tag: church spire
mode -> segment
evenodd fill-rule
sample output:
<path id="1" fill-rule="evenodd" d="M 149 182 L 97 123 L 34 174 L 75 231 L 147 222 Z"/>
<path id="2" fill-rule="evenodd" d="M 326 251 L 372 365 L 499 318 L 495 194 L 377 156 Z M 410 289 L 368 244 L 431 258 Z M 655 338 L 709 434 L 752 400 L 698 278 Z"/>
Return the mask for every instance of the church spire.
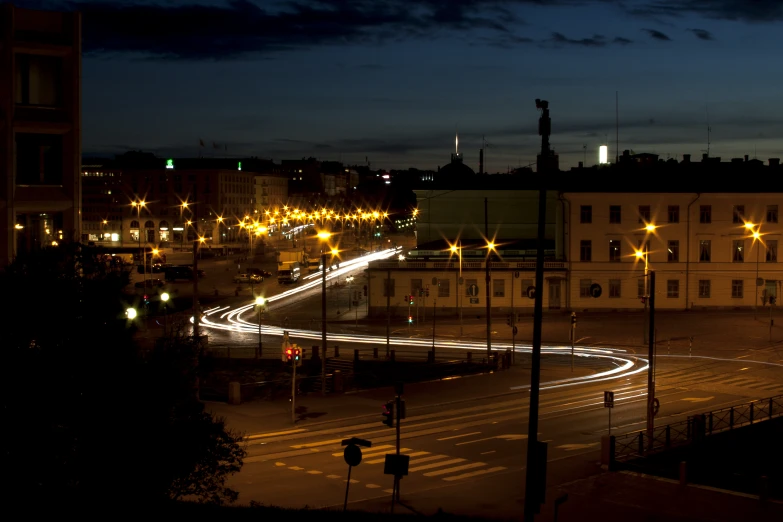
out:
<path id="1" fill-rule="evenodd" d="M 458 156 L 459 155 L 458 146 L 458 133 L 456 133 L 455 136 L 455 152 Z"/>

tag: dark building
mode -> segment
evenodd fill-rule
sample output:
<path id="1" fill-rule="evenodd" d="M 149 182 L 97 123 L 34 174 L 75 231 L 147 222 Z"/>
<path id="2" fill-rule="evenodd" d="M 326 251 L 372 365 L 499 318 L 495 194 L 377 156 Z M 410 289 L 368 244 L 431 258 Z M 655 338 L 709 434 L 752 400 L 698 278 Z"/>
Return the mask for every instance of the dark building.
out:
<path id="1" fill-rule="evenodd" d="M 81 108 L 80 104 L 81 50 L 81 18 L 79 14 L 21 9 L 7 3 L 0 7 L 0 169 L 5 180 L 0 189 L 0 264 L 11 262 L 18 253 L 54 244 L 62 240 L 81 238 Z"/>

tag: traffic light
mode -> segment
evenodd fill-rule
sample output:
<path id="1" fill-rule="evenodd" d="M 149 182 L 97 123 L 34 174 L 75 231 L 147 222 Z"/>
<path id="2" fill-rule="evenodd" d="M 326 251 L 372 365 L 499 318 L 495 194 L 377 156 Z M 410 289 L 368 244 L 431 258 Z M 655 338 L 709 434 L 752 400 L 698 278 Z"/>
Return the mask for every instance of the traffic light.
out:
<path id="1" fill-rule="evenodd" d="M 425 290 L 425 297 L 429 297 L 429 290 L 427 290 L 429 289 Z"/>
<path id="2" fill-rule="evenodd" d="M 414 303 L 414 297 L 415 296 L 412 295 L 408 296 L 408 303 L 409 305 L 413 305 Z"/>
<path id="3" fill-rule="evenodd" d="M 147 294 L 144 294 L 143 297 L 143 304 L 145 308 L 149 307 L 150 302 L 149 297 Z"/>
<path id="4" fill-rule="evenodd" d="M 413 316 L 409 316 L 408 319 L 408 323 L 412 323 L 413 322 L 412 317 Z"/>
<path id="5" fill-rule="evenodd" d="M 419 297 L 423 297 L 424 295 L 424 290 L 420 288 L 419 291 Z"/>
<path id="6" fill-rule="evenodd" d="M 508 326 L 512 326 L 512 316 L 511 314 L 507 314 L 507 324 Z"/>
<path id="7" fill-rule="evenodd" d="M 364 297 L 365 295 L 366 297 L 368 292 L 367 285 L 364 285 L 363 288 Z"/>
<path id="8" fill-rule="evenodd" d="M 384 418 L 383 423 L 389 427 L 394 427 L 394 399 L 384 404 L 382 414 Z"/>
<path id="9" fill-rule="evenodd" d="M 285 354 L 286 352 L 286 362 L 291 363 L 293 360 L 294 354 L 294 350 L 291 348 L 287 348 Z"/>
<path id="10" fill-rule="evenodd" d="M 575 325 L 577 321 L 576 314 L 572 312 L 571 317 L 571 325 Z"/>
<path id="11" fill-rule="evenodd" d="M 776 303 L 776 296 L 770 296 L 769 299 L 769 304 L 771 305 L 775 305 Z"/>
<path id="12" fill-rule="evenodd" d="M 301 350 L 298 348 L 294 348 L 293 351 L 293 360 L 294 362 L 298 367 L 301 363 Z"/>
<path id="13" fill-rule="evenodd" d="M 646 304 L 647 298 L 646 296 L 640 296 L 641 302 L 642 304 Z"/>

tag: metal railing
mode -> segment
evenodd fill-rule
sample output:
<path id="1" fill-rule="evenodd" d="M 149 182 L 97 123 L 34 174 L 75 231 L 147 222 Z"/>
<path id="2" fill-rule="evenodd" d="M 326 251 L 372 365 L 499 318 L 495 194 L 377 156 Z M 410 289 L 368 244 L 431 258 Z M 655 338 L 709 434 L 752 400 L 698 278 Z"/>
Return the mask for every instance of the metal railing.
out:
<path id="1" fill-rule="evenodd" d="M 673 447 L 685 445 L 703 437 L 768 420 L 783 415 L 783 395 L 775 396 L 692 416 L 685 420 L 659 427 L 654 428 L 652 445 L 646 439 L 646 431 L 632 432 L 612 437 L 612 462 L 621 462 L 650 455 Z"/>

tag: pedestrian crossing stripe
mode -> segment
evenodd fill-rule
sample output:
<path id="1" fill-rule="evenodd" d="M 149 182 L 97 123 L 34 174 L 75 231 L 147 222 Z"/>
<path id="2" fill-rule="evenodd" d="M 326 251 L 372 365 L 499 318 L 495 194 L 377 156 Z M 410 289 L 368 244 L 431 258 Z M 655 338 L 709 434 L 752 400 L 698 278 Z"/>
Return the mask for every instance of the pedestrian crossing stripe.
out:
<path id="1" fill-rule="evenodd" d="M 440 470 L 424 473 L 424 476 L 437 476 L 456 472 L 474 468 L 479 467 L 485 466 L 486 464 L 482 462 L 474 462 L 451 468 L 448 468 L 444 470 Z"/>
<path id="2" fill-rule="evenodd" d="M 368 464 L 375 464 L 384 463 L 385 461 L 385 454 L 383 458 L 365 461 L 364 462 Z M 409 453 L 406 455 L 412 458 L 418 456 L 427 455 L 430 453 L 428 452 L 416 452 L 412 453 Z M 409 451 L 407 449 L 403 451 Z M 403 450 L 401 450 L 402 454 Z"/>
<path id="3" fill-rule="evenodd" d="M 387 452 L 388 448 L 392 448 L 392 445 L 380 445 L 382 446 L 377 446 L 373 448 L 363 451 L 363 457 L 366 456 L 375 454 L 381 452 Z M 331 454 L 336 457 L 339 457 L 344 455 L 343 451 L 336 453 Z"/>
<path id="4" fill-rule="evenodd" d="M 500 466 L 496 467 L 485 469 L 475 471 L 459 475 L 446 477 L 441 480 L 447 481 L 451 481 L 460 480 L 473 477 L 505 470 L 507 468 Z"/>
<path id="5" fill-rule="evenodd" d="M 410 473 L 423 470 L 435 468 L 448 465 L 460 463 L 465 461 L 467 459 L 459 458 L 449 460 L 415 467 L 408 470 Z"/>

